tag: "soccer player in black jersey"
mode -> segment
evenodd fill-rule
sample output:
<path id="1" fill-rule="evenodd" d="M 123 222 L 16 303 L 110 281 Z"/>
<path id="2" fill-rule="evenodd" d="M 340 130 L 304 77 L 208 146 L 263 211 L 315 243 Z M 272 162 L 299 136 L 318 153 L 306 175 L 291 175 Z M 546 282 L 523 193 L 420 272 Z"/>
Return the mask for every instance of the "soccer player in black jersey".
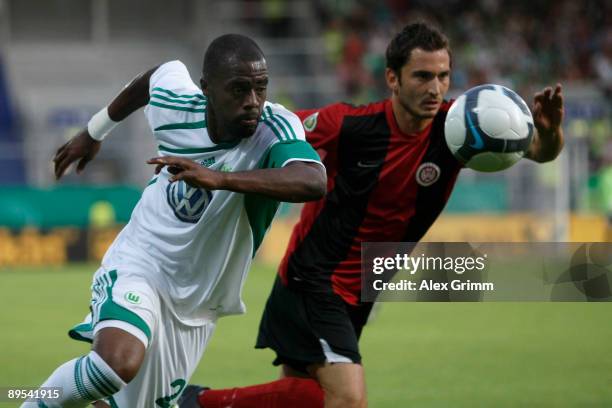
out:
<path id="1" fill-rule="evenodd" d="M 373 304 L 360 302 L 361 278 L 361 242 L 378 242 L 419 241 L 444 208 L 462 166 L 448 150 L 443 134 L 445 118 L 452 101 L 443 100 L 450 84 L 451 54 L 446 37 L 430 25 L 418 23 L 406 26 L 390 43 L 387 50 L 386 81 L 391 92 L 390 99 L 358 107 L 340 103 L 320 109 L 297 112 L 303 121 L 308 141 L 317 149 L 326 167 L 328 177 L 327 194 L 324 199 L 305 204 L 292 236 L 262 318 L 256 348 L 273 348 L 277 355 L 274 364 L 282 366 L 282 378 L 271 383 L 227 390 L 208 390 L 197 396 L 200 405 L 207 408 L 228 407 L 363 407 L 367 405 L 363 369 L 357 343 Z M 532 109 L 536 131 L 526 157 L 539 163 L 555 159 L 563 147 L 563 99 L 560 86 L 546 88 L 535 95 Z M 197 388 L 193 385 L 184 399 L 195 401 Z M 321 388 L 312 386 L 315 379 Z"/>

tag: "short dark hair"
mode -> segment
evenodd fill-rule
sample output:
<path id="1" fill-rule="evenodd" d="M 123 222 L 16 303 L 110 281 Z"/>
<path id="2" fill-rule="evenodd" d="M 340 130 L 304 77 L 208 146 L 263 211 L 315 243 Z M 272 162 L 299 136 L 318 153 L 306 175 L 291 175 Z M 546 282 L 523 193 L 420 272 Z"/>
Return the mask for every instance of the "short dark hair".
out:
<path id="1" fill-rule="evenodd" d="M 424 22 L 418 22 L 407 25 L 392 40 L 386 49 L 386 66 L 391 69 L 399 75 L 401 69 L 409 60 L 412 50 L 416 48 L 420 48 L 426 51 L 436 51 L 442 49 L 446 49 L 451 57 L 450 45 L 447 37 L 436 28 Z"/>
<path id="2" fill-rule="evenodd" d="M 216 77 L 219 73 L 227 71 L 228 65 L 236 61 L 257 61 L 264 58 L 263 50 L 250 38 L 246 36 L 238 34 L 227 34 L 216 38 L 209 46 L 204 56 L 203 65 L 203 78 L 208 81 L 212 78 Z"/>

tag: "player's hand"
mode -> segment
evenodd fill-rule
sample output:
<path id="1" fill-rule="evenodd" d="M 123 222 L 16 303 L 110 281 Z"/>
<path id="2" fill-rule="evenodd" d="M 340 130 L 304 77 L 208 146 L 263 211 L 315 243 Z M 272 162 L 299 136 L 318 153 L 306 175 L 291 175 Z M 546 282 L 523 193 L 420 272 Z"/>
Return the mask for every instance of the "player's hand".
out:
<path id="1" fill-rule="evenodd" d="M 147 163 L 156 165 L 155 174 L 159 173 L 163 167 L 167 166 L 169 172 L 173 175 L 168 179 L 171 182 L 182 180 L 194 187 L 204 188 L 210 190 L 218 189 L 221 184 L 223 173 L 209 169 L 191 160 L 185 158 L 170 156 L 156 157 L 148 160 Z"/>
<path id="2" fill-rule="evenodd" d="M 63 175 L 68 167 L 74 162 L 79 160 L 76 171 L 78 174 L 84 169 L 88 162 L 92 160 L 98 152 L 100 148 L 101 142 L 92 139 L 87 130 L 88 129 L 83 129 L 74 137 L 58 149 L 53 159 L 54 165 L 54 171 L 56 179 L 59 180 Z"/>
<path id="3" fill-rule="evenodd" d="M 560 130 L 564 115 L 562 88 L 561 84 L 557 84 L 554 90 L 550 87 L 545 88 L 540 92 L 536 93 L 534 97 L 534 103 L 532 111 L 535 125 L 540 135 L 553 133 Z"/>
<path id="4" fill-rule="evenodd" d="M 536 129 L 531 145 L 526 153 L 526 157 L 541 163 L 553 160 L 557 157 L 563 148 L 564 140 L 562 125 L 564 114 L 562 88 L 560 84 L 557 84 L 554 91 L 550 86 L 535 94 L 532 112 Z"/>

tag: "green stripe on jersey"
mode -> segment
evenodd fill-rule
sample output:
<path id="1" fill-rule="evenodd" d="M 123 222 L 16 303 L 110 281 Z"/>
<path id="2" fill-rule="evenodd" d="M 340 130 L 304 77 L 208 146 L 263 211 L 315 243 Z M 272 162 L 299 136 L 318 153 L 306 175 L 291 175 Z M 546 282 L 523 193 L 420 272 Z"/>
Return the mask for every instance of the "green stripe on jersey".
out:
<path id="1" fill-rule="evenodd" d="M 199 113 L 203 113 L 205 112 L 205 108 L 200 109 L 196 108 L 179 107 L 177 106 L 170 105 L 159 103 L 154 101 L 150 101 L 149 104 L 150 105 L 158 107 L 172 110 L 185 111 Z"/>
<path id="2" fill-rule="evenodd" d="M 292 135 L 292 139 L 297 141 L 298 139 L 294 131 L 292 126 L 290 124 L 287 119 L 280 115 L 277 115 L 278 118 L 285 123 Z"/>
<path id="3" fill-rule="evenodd" d="M 276 128 L 272 122 L 267 119 L 263 119 L 262 122 L 268 126 L 272 131 L 279 141 L 283 142 L 283 139 L 279 132 Z"/>
<path id="4" fill-rule="evenodd" d="M 151 94 L 150 97 L 173 103 L 183 104 L 200 105 L 206 105 L 207 102 L 204 100 L 183 100 L 175 99 L 161 95 L 157 94 Z"/>
<path id="5" fill-rule="evenodd" d="M 206 97 L 202 94 L 188 94 L 190 95 L 182 94 L 184 95 L 177 94 L 169 90 L 163 88 L 157 87 L 156 87 L 151 90 L 153 91 L 158 91 L 163 92 L 175 98 L 198 98 L 206 101 Z"/>
<path id="6" fill-rule="evenodd" d="M 276 122 L 274 123 L 279 123 L 288 140 L 297 140 L 297 137 L 290 124 L 282 115 L 274 114 L 269 106 L 266 109 L 270 118 L 271 118 Z M 288 130 L 291 134 L 291 137 L 288 132 Z"/>
<path id="7" fill-rule="evenodd" d="M 162 145 L 158 145 L 158 150 L 171 153 L 184 154 L 191 154 L 204 153 L 219 150 L 224 150 L 233 148 L 237 146 L 242 140 L 237 140 L 233 142 L 224 143 L 220 143 L 214 146 L 209 147 L 195 148 L 172 148 Z"/>
<path id="8" fill-rule="evenodd" d="M 279 140 L 284 141 L 290 141 L 291 139 L 290 135 L 285 126 L 274 114 L 271 114 L 271 110 L 266 117 L 266 120 L 273 122 L 280 131 L 282 132 L 283 136 L 279 138 Z M 279 137 L 279 135 L 276 136 Z"/>
<path id="9" fill-rule="evenodd" d="M 193 129 L 206 128 L 207 124 L 206 119 L 202 121 L 194 122 L 174 123 L 163 125 L 158 127 L 153 130 L 155 131 L 167 130 L 186 129 Z"/>

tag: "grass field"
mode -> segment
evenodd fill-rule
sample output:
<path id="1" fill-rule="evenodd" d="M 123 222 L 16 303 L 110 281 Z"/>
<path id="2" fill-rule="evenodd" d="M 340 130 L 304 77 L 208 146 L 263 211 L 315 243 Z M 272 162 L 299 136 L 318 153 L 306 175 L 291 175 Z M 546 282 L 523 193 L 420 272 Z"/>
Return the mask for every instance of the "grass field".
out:
<path id="1" fill-rule="evenodd" d="M 469 304 L 447 303 L 384 303 L 376 311 L 375 318 L 365 329 L 361 344 L 371 407 L 612 407 L 612 305 L 579 303 L 479 303 Z M 0 269 L 0 387 L 39 385 L 58 364 L 87 352 L 87 345 L 68 339 L 66 330 L 82 319 L 87 311 L 90 279 L 96 265 L 76 265 L 59 269 L 47 268 Z M 216 332 L 192 381 L 214 387 L 236 386 L 268 381 L 277 376 L 277 371 L 270 363 L 274 355 L 269 351 L 254 350 L 253 345 L 260 314 L 273 280 L 274 269 L 257 267 L 251 273 L 245 289 L 246 315 L 221 319 Z M 12 405 L 0 402 L 0 408 Z"/>

